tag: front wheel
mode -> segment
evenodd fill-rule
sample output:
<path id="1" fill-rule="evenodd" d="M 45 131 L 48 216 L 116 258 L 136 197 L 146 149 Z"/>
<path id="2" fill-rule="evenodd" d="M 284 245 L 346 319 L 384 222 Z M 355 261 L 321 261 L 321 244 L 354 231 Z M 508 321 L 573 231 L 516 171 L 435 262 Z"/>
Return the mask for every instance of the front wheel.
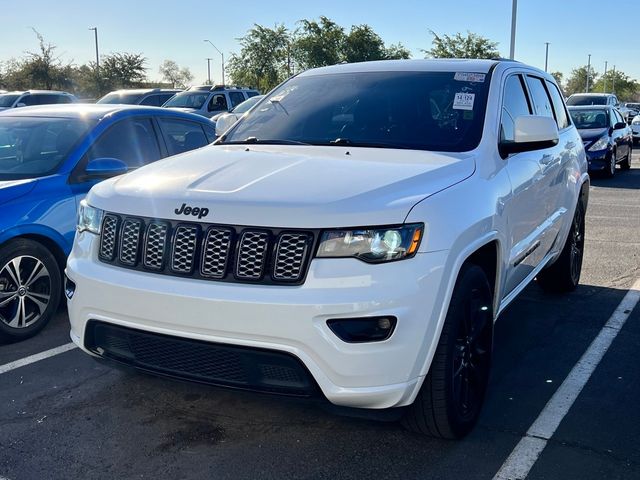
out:
<path id="1" fill-rule="evenodd" d="M 60 269 L 54 256 L 47 249 L 37 242 L 25 239 L 19 239 L 10 242 L 0 249 L 0 341 L 19 341 L 35 335 L 45 326 L 56 311 L 61 297 L 61 278 Z"/>
<path id="2" fill-rule="evenodd" d="M 412 431 L 440 438 L 453 439 L 461 438 L 472 430 L 478 419 L 484 399 L 490 371 L 492 343 L 493 314 L 491 289 L 484 271 L 478 266 L 471 264 L 464 264 L 459 274 L 433 361 L 419 393 L 413 404 L 408 407 L 402 421 L 404 426 Z"/>
<path id="3" fill-rule="evenodd" d="M 606 178 L 610 178 L 614 177 L 616 170 L 616 158 L 617 154 L 616 150 L 613 150 L 609 156 L 607 164 L 604 171 L 603 170 L 604 175 Z"/>
<path id="4" fill-rule="evenodd" d="M 579 199 L 575 212 L 570 231 L 562 251 L 557 260 L 549 267 L 541 271 L 537 277 L 537 281 L 543 290 L 554 293 L 562 293 L 572 291 L 576 288 L 579 282 L 584 252 L 585 211 L 581 201 Z"/>

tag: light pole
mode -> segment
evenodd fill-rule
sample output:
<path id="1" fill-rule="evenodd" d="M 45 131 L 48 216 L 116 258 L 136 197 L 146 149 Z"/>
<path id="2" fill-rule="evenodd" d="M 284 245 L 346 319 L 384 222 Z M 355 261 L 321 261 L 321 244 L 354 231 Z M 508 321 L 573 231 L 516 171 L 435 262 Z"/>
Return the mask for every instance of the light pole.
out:
<path id="1" fill-rule="evenodd" d="M 510 59 L 513 60 L 515 53 L 515 44 L 516 28 L 517 6 L 517 0 L 513 0 L 512 5 L 511 33 L 510 52 Z"/>
<path id="2" fill-rule="evenodd" d="M 545 67 L 544 69 L 546 73 L 548 70 L 548 58 L 549 48 L 550 42 L 545 42 L 546 47 L 545 56 Z"/>
<path id="3" fill-rule="evenodd" d="M 208 79 L 207 82 L 208 84 L 212 84 L 211 76 L 210 71 L 210 61 L 213 60 L 212 58 L 208 57 L 206 58 L 207 62 Z"/>
<path id="4" fill-rule="evenodd" d="M 586 93 L 589 93 L 589 89 L 590 71 L 590 66 L 591 54 L 588 54 L 588 63 L 586 77 Z"/>
<path id="5" fill-rule="evenodd" d="M 612 92 L 610 92 L 615 94 L 615 78 L 616 68 L 614 64 L 613 68 L 612 81 Z"/>
<path id="6" fill-rule="evenodd" d="M 605 63 L 603 78 L 603 93 L 607 92 L 606 91 L 607 79 L 606 75 L 607 73 L 607 69 L 608 63 L 606 60 Z"/>
<path id="7" fill-rule="evenodd" d="M 210 40 L 206 39 L 203 41 L 208 43 L 221 55 L 222 59 L 222 83 L 224 86 L 225 82 L 225 72 L 224 59 L 224 55 Z"/>
<path id="8" fill-rule="evenodd" d="M 101 94 L 100 68 L 99 59 L 98 35 L 98 28 L 96 27 L 90 27 L 89 30 L 93 30 L 94 32 L 95 43 L 96 63 L 96 76 L 98 89 L 98 93 Z"/>

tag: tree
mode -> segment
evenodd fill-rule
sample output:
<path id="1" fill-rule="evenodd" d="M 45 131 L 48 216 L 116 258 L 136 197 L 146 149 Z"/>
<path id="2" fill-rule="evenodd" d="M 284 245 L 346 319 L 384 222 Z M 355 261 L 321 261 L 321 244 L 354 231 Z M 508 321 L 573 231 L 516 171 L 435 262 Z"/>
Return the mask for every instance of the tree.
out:
<path id="1" fill-rule="evenodd" d="M 159 73 L 162 74 L 162 78 L 169 83 L 171 83 L 174 88 L 185 88 L 193 80 L 194 76 L 187 67 L 181 69 L 175 61 L 166 59 L 159 68 Z"/>
<path id="2" fill-rule="evenodd" d="M 385 59 L 387 53 L 382 38 L 368 25 L 360 25 L 358 26 L 352 26 L 349 34 L 343 40 L 344 43 L 342 48 L 344 56 L 344 60 L 349 63 Z"/>
<path id="3" fill-rule="evenodd" d="M 610 70 L 593 84 L 592 92 L 608 92 L 615 93 L 620 100 L 629 101 L 635 100 L 640 90 L 640 86 L 637 81 L 632 79 L 622 71 L 616 70 Z"/>
<path id="4" fill-rule="evenodd" d="M 400 43 L 396 43 L 398 44 L 393 44 L 385 48 L 385 59 L 407 59 L 411 58 L 411 52 L 405 47 Z"/>
<path id="5" fill-rule="evenodd" d="M 325 16 L 321 16 L 319 22 L 312 20 L 299 20 L 301 27 L 295 32 L 293 49 L 294 57 L 298 65 L 305 69 L 337 64 L 345 60 L 344 53 L 344 47 L 346 36 L 343 28 Z M 356 47 L 357 37 L 362 37 L 363 33 L 361 28 L 355 32 L 353 40 Z"/>
<path id="6" fill-rule="evenodd" d="M 452 36 L 445 34 L 441 36 L 430 30 L 430 32 L 434 37 L 431 49 L 422 51 L 429 57 L 436 58 L 474 58 L 487 59 L 501 57 L 497 48 L 498 43 L 477 34 L 467 31 L 467 35 L 463 36 L 460 32 Z"/>
<path id="7" fill-rule="evenodd" d="M 270 90 L 289 76 L 290 66 L 289 62 L 290 56 L 290 38 L 287 29 L 282 25 L 276 25 L 274 29 L 255 24 L 244 37 L 238 39 L 242 47 L 239 54 L 233 54 L 227 65 L 227 70 L 234 83 L 255 87 L 264 92 Z"/>
<path id="8" fill-rule="evenodd" d="M 121 88 L 129 88 L 137 86 L 146 81 L 146 73 L 147 69 L 146 65 L 147 59 L 142 54 L 122 53 L 112 53 L 101 58 L 100 71 L 100 77 L 103 86 L 110 90 Z M 91 62 L 90 67 L 95 69 L 95 63 Z"/>
<path id="9" fill-rule="evenodd" d="M 565 84 L 564 92 L 568 96 L 577 93 L 586 92 L 587 72 L 587 65 L 585 65 L 572 70 L 572 71 Z M 595 84 L 599 74 L 592 68 L 590 69 L 589 82 L 590 90 L 593 90 L 593 85 Z"/>
<path id="10" fill-rule="evenodd" d="M 551 74 L 554 78 L 555 79 L 557 84 L 561 91 L 563 91 L 563 73 L 558 71 L 554 72 L 551 72 Z"/>

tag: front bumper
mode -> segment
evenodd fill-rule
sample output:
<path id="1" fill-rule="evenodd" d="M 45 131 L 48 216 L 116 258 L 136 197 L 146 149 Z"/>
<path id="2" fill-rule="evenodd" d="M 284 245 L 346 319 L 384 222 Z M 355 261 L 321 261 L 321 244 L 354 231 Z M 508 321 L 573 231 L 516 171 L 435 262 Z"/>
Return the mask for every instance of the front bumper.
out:
<path id="1" fill-rule="evenodd" d="M 337 405 L 366 408 L 384 408 L 408 405 L 413 401 L 421 384 L 427 360 L 432 357 L 433 337 L 444 296 L 442 277 L 448 252 L 421 253 L 412 259 L 373 266 L 354 259 L 313 259 L 305 283 L 299 286 L 277 286 L 234 284 L 173 277 L 125 269 L 105 264 L 97 260 L 97 237 L 85 232 L 78 235 L 66 269 L 67 276 L 77 285 L 74 294 L 68 303 L 72 340 L 88 354 L 85 332 L 88 322 L 95 321 L 176 337 L 288 353 L 301 361 L 328 400 Z M 356 344 L 343 342 L 327 326 L 327 319 L 391 315 L 398 318 L 394 334 L 386 341 Z"/>
<path id="2" fill-rule="evenodd" d="M 612 153 L 611 149 L 606 149 L 593 152 L 588 150 L 586 150 L 589 171 L 601 171 L 609 168 L 609 163 Z"/>

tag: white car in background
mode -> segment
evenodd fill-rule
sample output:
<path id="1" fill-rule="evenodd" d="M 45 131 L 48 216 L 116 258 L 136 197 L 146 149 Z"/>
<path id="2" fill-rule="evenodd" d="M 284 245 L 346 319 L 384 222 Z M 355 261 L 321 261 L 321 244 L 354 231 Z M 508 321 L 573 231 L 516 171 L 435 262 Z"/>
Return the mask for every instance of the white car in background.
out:
<path id="1" fill-rule="evenodd" d="M 216 136 L 221 136 L 246 113 L 258 103 L 265 95 L 258 95 L 248 99 L 241 103 L 229 112 L 220 114 L 215 119 L 215 126 Z"/>
<path id="2" fill-rule="evenodd" d="M 82 206 L 75 242 L 66 269 L 71 338 L 83 351 L 102 360 L 165 376 L 229 387 L 287 395 L 324 397 L 336 405 L 374 409 L 403 407 L 404 423 L 410 430 L 446 438 L 461 438 L 473 428 L 480 414 L 490 373 L 494 320 L 534 278 L 545 291 L 568 292 L 577 287 L 581 271 L 589 180 L 585 150 L 552 75 L 519 62 L 479 60 L 399 60 L 337 65 L 303 72 L 280 85 L 211 146 L 152 164 L 94 186 Z"/>

